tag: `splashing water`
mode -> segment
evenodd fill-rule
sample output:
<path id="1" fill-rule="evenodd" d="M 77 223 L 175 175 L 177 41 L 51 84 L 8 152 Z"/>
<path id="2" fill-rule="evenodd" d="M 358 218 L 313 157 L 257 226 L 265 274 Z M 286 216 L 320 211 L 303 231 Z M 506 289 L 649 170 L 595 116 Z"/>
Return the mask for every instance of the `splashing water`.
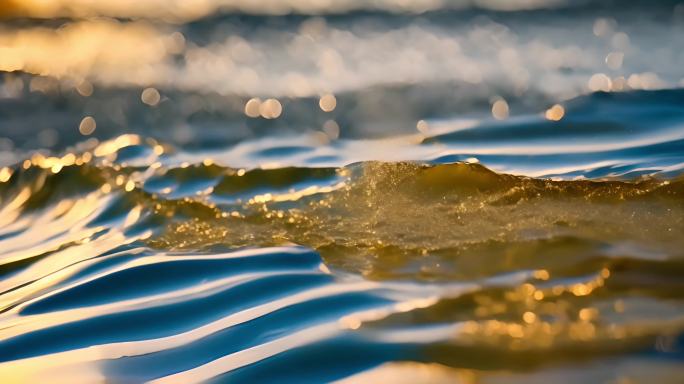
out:
<path id="1" fill-rule="evenodd" d="M 487 382 L 678 382 L 682 376 L 684 309 L 681 292 L 684 269 L 684 93 L 681 89 L 681 24 L 684 7 L 666 1 L 659 5 L 546 1 L 468 1 L 372 2 L 344 1 L 325 7 L 317 2 L 256 2 L 208 1 L 192 6 L 129 3 L 52 1 L 13 3 L 1 15 L 0 70 L 5 71 L 0 93 L 0 373 L 3 382 Z M 97 42 L 114 38 L 106 49 Z"/>

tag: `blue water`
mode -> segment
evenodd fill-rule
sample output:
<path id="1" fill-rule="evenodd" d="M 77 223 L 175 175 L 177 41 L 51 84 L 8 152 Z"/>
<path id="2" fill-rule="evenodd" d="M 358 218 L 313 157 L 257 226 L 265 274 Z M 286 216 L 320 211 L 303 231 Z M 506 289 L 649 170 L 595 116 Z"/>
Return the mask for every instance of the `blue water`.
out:
<path id="1" fill-rule="evenodd" d="M 481 382 L 486 383 L 591 382 L 679 383 L 683 374 L 684 179 L 684 7 L 677 2 L 615 1 L 425 1 L 255 2 L 211 1 L 183 6 L 170 2 L 73 4 L 63 0 L 50 8 L 12 2 L 0 10 L 0 379 L 4 382 L 427 382 Z"/>

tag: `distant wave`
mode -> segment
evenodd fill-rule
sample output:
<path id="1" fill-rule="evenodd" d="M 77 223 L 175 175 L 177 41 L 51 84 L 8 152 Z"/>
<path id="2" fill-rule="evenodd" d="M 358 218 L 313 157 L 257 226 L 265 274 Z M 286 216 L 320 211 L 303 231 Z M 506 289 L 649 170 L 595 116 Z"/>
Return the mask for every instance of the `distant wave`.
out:
<path id="1" fill-rule="evenodd" d="M 681 382 L 684 345 L 684 78 L 684 6 L 671 1 L 440 0 L 174 1 L 0 1 L 0 234 L 0 382 L 256 382 L 260 383 L 457 382 Z"/>
<path id="2" fill-rule="evenodd" d="M 331 1 L 321 0 L 261 0 L 248 2 L 231 0 L 209 0 L 184 2 L 180 3 L 156 0 L 143 2 L 131 1 L 50 0 L 39 2 L 28 2 L 10 1 L 0 16 L 10 17 L 25 16 L 47 18 L 68 16 L 73 17 L 98 16 L 123 17 L 143 17 L 177 22 L 192 20 L 219 12 L 238 12 L 261 15 L 279 15 L 291 13 L 310 14 L 333 14 L 364 10 L 372 10 L 402 13 L 417 13 L 445 9 L 460 9 L 477 8 L 507 11 L 554 8 L 570 5 L 574 3 L 566 0 L 419 0 L 412 1 L 392 0 L 376 0 L 372 1 L 352 0 Z"/>
<path id="3" fill-rule="evenodd" d="M 416 18 L 398 15 L 370 14 L 347 18 L 298 16 L 269 18 L 228 15 L 178 26 L 141 20 L 120 20 L 102 19 L 65 21 L 56 29 L 43 25 L 28 27 L 21 23 L 8 23 L 0 27 L 0 71 L 23 71 L 37 76 L 25 88 L 50 93 L 52 89 L 74 90 L 85 80 L 98 90 L 152 86 L 169 91 L 260 97 L 309 97 L 329 92 L 342 93 L 386 86 L 419 86 L 433 84 L 451 84 L 456 98 L 465 93 L 489 97 L 512 95 L 517 98 L 539 95 L 558 101 L 596 90 L 657 89 L 679 86 L 683 80 L 680 68 L 684 65 L 683 42 L 669 37 L 682 32 L 680 12 L 673 12 L 674 6 L 636 8 L 622 7 L 599 12 L 552 13 L 541 16 L 528 12 L 513 15 L 429 14 Z M 130 8 L 118 3 L 92 2 L 124 10 Z M 156 11 L 159 7 L 147 2 L 135 2 Z M 0 93 L 12 97 L 14 86 Z"/>

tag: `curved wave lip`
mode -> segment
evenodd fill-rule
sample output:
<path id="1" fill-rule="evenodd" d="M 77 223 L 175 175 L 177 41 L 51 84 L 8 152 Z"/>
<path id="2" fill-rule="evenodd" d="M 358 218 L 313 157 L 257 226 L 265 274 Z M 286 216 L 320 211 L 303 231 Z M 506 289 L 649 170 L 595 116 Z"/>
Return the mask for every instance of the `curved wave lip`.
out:
<path id="1" fill-rule="evenodd" d="M 684 345 L 684 91 L 682 87 L 684 8 L 678 1 L 461 0 L 379 1 L 132 1 L 3 1 L 0 10 L 0 382 L 55 382 L 260 382 L 296 383 L 439 382 L 525 383 L 548 382 L 680 383 Z"/>
<path id="2" fill-rule="evenodd" d="M 678 343 L 664 335 L 676 335 L 684 325 L 677 292 L 682 265 L 682 179 L 645 178 L 638 180 L 549 180 L 495 173 L 479 164 L 457 163 L 446 164 L 362 162 L 338 168 L 233 169 L 207 163 L 174 167 L 172 158 L 165 166 L 135 172 L 91 157 L 87 163 L 68 165 L 54 174 L 52 160 L 37 158 L 28 168 L 15 168 L 2 190 L 6 216 L 20 218 L 3 226 L 3 284 L 0 341 L 0 375 L 22 381 L 53 379 L 81 382 L 98 380 L 175 382 L 291 380 L 296 381 L 370 380 L 376 376 L 392 378 L 398 361 L 432 362 L 423 375 L 453 378 L 469 375 L 491 380 L 482 363 L 501 371 L 533 363 L 539 375 L 554 374 L 548 366 L 576 364 L 579 355 L 624 362 L 654 343 Z M 319 367 L 312 371 L 288 369 L 313 361 Z M 161 180 L 178 187 L 166 193 L 158 191 Z M 666 368 L 665 378 L 675 374 L 677 368 Z M 641 362 L 648 372 L 656 362 Z M 655 355 L 674 352 L 654 348 Z"/>
<path id="3" fill-rule="evenodd" d="M 559 154 L 555 164 L 544 154 L 462 152 L 456 147 L 478 132 L 520 130 L 530 138 L 556 141 L 554 133 L 515 122 L 496 124 L 473 122 L 433 136 L 371 141 L 342 140 L 332 145 L 291 146 L 286 139 L 250 141 L 223 151 L 190 152 L 137 135 L 127 135 L 54 156 L 38 154 L 2 171 L 0 246 L 0 376 L 19 382 L 58 380 L 73 382 L 112 381 L 202 382 L 207 381 L 364 381 L 393 378 L 411 366 L 417 380 L 532 380 L 575 375 L 572 367 L 582 366 L 583 378 L 616 377 L 601 366 L 619 364 L 630 377 L 642 378 L 655 372 L 665 381 L 679 376 L 677 360 L 683 323 L 681 297 L 683 211 L 680 142 L 667 137 L 677 132 L 678 110 L 672 106 L 671 119 L 650 125 L 638 115 L 620 126 L 626 139 L 607 150 Z M 677 90 L 598 99 L 621 105 L 647 96 L 680 97 Z M 398 160 L 397 148 L 403 147 L 427 161 L 367 161 L 364 156 Z M 496 172 L 477 162 L 520 169 L 523 176 Z M 562 127 L 585 136 L 586 128 L 578 122 Z M 513 148 L 517 137 L 497 133 L 499 140 Z M 568 108 L 569 121 L 589 114 L 579 109 Z M 659 143 L 639 142 L 649 128 Z M 234 158 L 253 163 L 229 167 Z M 582 164 L 596 155 L 596 166 Z M 317 163 L 323 153 L 335 155 Z M 535 174 L 559 176 L 533 178 Z"/>

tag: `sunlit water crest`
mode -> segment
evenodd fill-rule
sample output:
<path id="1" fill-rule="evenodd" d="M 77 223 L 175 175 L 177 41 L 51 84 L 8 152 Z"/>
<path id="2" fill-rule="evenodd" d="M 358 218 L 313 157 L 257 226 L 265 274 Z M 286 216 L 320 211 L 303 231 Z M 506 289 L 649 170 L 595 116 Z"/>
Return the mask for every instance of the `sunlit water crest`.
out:
<path id="1" fill-rule="evenodd" d="M 550 382 L 679 383 L 683 371 L 684 169 L 684 7 L 676 2 L 493 1 L 226 1 L 160 2 L 54 0 L 0 3 L 0 287 L 0 377 L 3 382 L 421 382 L 546 383 Z"/>

